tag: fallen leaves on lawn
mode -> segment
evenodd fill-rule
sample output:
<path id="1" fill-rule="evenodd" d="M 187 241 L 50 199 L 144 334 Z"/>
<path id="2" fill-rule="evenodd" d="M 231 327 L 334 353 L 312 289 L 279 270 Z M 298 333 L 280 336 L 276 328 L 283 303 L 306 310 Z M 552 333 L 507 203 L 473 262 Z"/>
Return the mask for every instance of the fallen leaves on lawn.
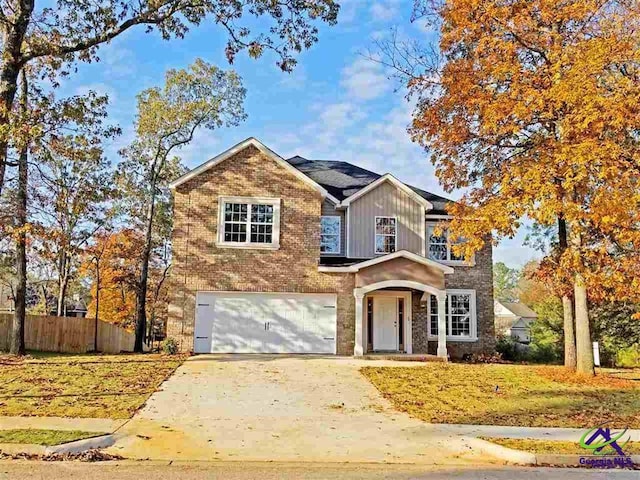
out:
<path id="1" fill-rule="evenodd" d="M 0 383 L 2 387 L 0 415 L 123 418 L 129 418 L 159 386 L 184 360 L 185 356 L 139 355 L 61 355 L 49 354 L 43 358 L 27 359 L 3 365 L 0 369 Z"/>
<path id="2" fill-rule="evenodd" d="M 631 382 L 605 378 L 580 383 L 578 377 L 566 373 L 562 367 L 547 367 L 520 365 L 489 365 L 439 364 L 433 363 L 418 367 L 365 367 L 360 371 L 397 409 L 427 422 L 438 423 L 526 426 L 535 427 L 573 427 L 584 428 L 610 421 L 612 426 L 636 428 L 640 427 L 640 389 Z"/>
<path id="3" fill-rule="evenodd" d="M 28 460 L 51 461 L 70 461 L 93 462 L 119 460 L 121 460 L 125 458 L 118 455 L 109 454 L 100 450 L 92 449 L 87 451 L 78 453 L 68 453 L 60 454 L 56 453 L 43 455 L 22 453 L 11 454 L 0 451 L 0 459 Z"/>
<path id="4" fill-rule="evenodd" d="M 543 366 L 541 367 L 536 367 L 536 373 L 543 377 L 556 382 L 573 384 L 582 386 L 587 385 L 595 387 L 618 389 L 622 389 L 637 388 L 637 384 L 630 380 L 606 375 L 598 375 L 594 376 L 582 374 L 560 366 Z"/>

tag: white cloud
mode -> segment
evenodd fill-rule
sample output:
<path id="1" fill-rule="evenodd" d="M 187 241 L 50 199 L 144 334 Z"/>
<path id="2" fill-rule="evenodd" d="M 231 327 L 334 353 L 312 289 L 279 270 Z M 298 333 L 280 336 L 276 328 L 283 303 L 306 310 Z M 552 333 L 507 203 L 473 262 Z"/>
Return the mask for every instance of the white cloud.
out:
<path id="1" fill-rule="evenodd" d="M 324 155 L 331 155 L 339 145 L 341 139 L 344 132 L 367 117 L 365 113 L 357 104 L 347 101 L 326 104 L 316 104 L 311 107 L 311 115 L 314 120 L 303 126 L 299 129 L 299 137 L 300 143 L 297 145 L 290 142 L 289 145 L 294 145 L 298 147 L 311 143 L 319 148 L 317 154 Z"/>
<path id="2" fill-rule="evenodd" d="M 349 102 L 329 104 L 322 107 L 319 111 L 319 116 L 320 124 L 324 126 L 324 129 L 331 130 L 341 130 L 351 125 L 362 118 L 362 113 L 357 106 Z"/>
<path id="3" fill-rule="evenodd" d="M 398 16 L 398 0 L 380 0 L 375 2 L 371 5 L 370 12 L 371 16 L 374 21 L 378 21 L 382 22 L 391 20 Z"/>
<path id="4" fill-rule="evenodd" d="M 274 148 L 285 157 L 297 154 L 313 159 L 343 160 L 379 173 L 390 173 L 402 180 L 437 194 L 443 194 L 427 156 L 420 147 L 412 143 L 406 129 L 411 120 L 413 105 L 408 103 L 400 96 L 396 94 L 397 103 L 384 113 L 379 113 L 366 108 L 364 104 L 345 101 L 326 105 L 316 104 L 310 109 L 315 120 L 297 129 L 295 136 L 277 133 L 268 135 L 276 141 Z"/>
<path id="5" fill-rule="evenodd" d="M 421 18 L 412 23 L 415 29 L 426 35 L 431 36 L 439 32 L 435 29 L 434 30 L 434 25 L 431 24 L 430 21 L 424 18 Z"/>
<path id="6" fill-rule="evenodd" d="M 382 65 L 371 59 L 359 57 L 352 63 L 342 69 L 341 76 L 341 84 L 346 91 L 347 97 L 362 100 L 370 100 L 376 98 L 389 91 L 392 86 L 392 82 L 387 77 L 384 72 Z"/>
<path id="7" fill-rule="evenodd" d="M 101 47 L 97 53 L 103 66 L 103 75 L 107 78 L 130 77 L 136 73 L 136 61 L 134 53 L 129 49 L 113 43 Z"/>
<path id="8" fill-rule="evenodd" d="M 193 168 L 203 163 L 219 154 L 225 149 L 232 145 L 221 145 L 216 131 L 212 131 L 204 129 L 201 129 L 196 132 L 192 141 L 182 148 L 175 151 L 175 155 L 179 156 L 189 168 Z"/>
<path id="9" fill-rule="evenodd" d="M 340 9 L 338 17 L 338 21 L 340 25 L 348 24 L 355 21 L 360 12 L 359 13 L 360 8 L 364 2 L 364 0 L 340 0 Z"/>
<path id="10" fill-rule="evenodd" d="M 522 267 L 527 263 L 532 260 L 541 258 L 541 253 L 521 244 L 521 239 L 507 239 L 509 240 L 504 240 L 496 247 L 494 247 L 493 256 L 494 263 L 501 262 L 512 268 L 518 268 Z"/>
<path id="11" fill-rule="evenodd" d="M 294 71 L 290 73 L 283 73 L 280 82 L 279 80 L 279 85 L 284 88 L 296 90 L 300 90 L 306 88 L 309 83 L 308 75 L 305 70 L 303 65 L 297 65 Z"/>

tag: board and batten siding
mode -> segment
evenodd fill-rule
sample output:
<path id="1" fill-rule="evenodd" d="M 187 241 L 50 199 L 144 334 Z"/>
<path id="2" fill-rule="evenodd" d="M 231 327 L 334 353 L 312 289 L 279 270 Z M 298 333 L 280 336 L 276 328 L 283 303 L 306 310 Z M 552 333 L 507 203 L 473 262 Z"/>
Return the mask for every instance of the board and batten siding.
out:
<path id="1" fill-rule="evenodd" d="M 335 209 L 335 205 L 330 201 L 325 199 L 322 204 L 321 209 L 321 216 L 340 216 L 340 252 L 335 254 L 327 253 L 322 253 L 321 256 L 344 256 L 346 253 L 346 227 L 345 216 L 344 211 L 340 211 Z"/>
<path id="2" fill-rule="evenodd" d="M 375 216 L 388 216 L 397 218 L 396 250 L 406 250 L 420 255 L 424 255 L 425 243 L 425 212 L 424 207 L 409 195 L 389 182 L 385 182 L 351 203 L 348 209 L 349 239 L 349 256 L 353 258 L 376 258 L 375 249 Z"/>

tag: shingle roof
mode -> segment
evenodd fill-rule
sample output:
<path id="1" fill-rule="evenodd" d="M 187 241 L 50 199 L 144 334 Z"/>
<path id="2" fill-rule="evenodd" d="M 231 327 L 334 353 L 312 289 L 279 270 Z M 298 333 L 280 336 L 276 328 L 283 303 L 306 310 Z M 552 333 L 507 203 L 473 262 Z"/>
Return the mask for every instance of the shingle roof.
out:
<path id="1" fill-rule="evenodd" d="M 308 176 L 323 187 L 332 195 L 341 201 L 357 192 L 382 176 L 382 175 L 343 161 L 321 160 L 312 160 L 299 156 L 295 156 L 285 160 L 290 164 Z M 445 205 L 453 201 L 413 186 L 408 185 L 413 191 L 433 204 L 434 209 L 429 211 L 430 214 L 446 214 Z"/>
<path id="2" fill-rule="evenodd" d="M 523 303 L 515 302 L 500 302 L 505 308 L 512 312 L 515 316 L 519 317 L 530 318 L 537 318 L 537 314 L 531 309 Z"/>

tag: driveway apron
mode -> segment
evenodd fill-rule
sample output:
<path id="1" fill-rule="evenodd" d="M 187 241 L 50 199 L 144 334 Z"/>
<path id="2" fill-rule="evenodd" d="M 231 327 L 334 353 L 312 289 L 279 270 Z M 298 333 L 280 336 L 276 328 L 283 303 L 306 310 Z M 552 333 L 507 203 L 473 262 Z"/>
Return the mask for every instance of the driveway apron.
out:
<path id="1" fill-rule="evenodd" d="M 435 430 L 422 422 L 394 409 L 358 371 L 364 365 L 394 365 L 387 361 L 365 361 L 342 357 L 251 355 L 203 355 L 189 358 L 131 420 L 117 432 L 120 439 L 109 451 L 130 458 L 164 460 L 306 461 L 321 462 L 376 462 L 442 464 L 477 462 L 490 460 L 473 451 L 464 438 L 452 433 Z"/>

